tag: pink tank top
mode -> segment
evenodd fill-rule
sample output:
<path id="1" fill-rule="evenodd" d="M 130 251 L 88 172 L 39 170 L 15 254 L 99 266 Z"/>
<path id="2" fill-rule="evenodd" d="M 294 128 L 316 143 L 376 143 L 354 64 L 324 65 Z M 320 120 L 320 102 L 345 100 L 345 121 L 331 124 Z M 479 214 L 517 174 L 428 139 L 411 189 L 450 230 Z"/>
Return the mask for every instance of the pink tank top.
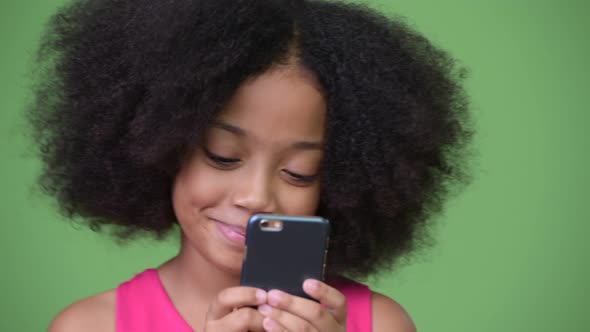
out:
<path id="1" fill-rule="evenodd" d="M 131 279 L 120 284 L 116 291 L 116 332 L 194 332 L 176 310 L 166 293 L 155 269 L 148 269 L 136 275 Z M 371 332 L 371 292 L 367 286 L 352 281 L 344 280 L 333 285 L 346 296 L 347 304 L 347 332 Z"/>

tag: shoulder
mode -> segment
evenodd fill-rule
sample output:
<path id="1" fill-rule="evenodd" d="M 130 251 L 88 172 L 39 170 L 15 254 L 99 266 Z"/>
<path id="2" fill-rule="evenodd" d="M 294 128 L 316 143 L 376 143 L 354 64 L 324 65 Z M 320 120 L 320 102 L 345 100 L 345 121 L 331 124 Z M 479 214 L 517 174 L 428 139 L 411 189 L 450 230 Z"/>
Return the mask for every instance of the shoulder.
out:
<path id="1" fill-rule="evenodd" d="M 116 290 L 113 289 L 78 301 L 70 305 L 61 311 L 52 321 L 47 332 L 72 332 L 76 331 L 97 332 L 106 332 L 115 330 L 115 312 Z"/>
<path id="2" fill-rule="evenodd" d="M 415 332 L 416 329 L 411 319 L 405 310 L 398 303 L 386 296 L 376 292 L 371 292 L 372 322 L 374 332 Z"/>

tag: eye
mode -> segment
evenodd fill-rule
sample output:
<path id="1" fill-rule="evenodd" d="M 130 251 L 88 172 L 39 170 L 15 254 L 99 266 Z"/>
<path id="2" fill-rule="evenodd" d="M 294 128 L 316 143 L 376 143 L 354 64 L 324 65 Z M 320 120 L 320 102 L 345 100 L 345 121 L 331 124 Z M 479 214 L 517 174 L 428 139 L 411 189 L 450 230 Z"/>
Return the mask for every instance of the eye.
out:
<path id="1" fill-rule="evenodd" d="M 221 168 L 228 168 L 233 166 L 240 162 L 242 160 L 235 158 L 229 158 L 225 157 L 215 154 L 208 150 L 208 149 L 205 148 L 203 149 L 207 158 L 217 166 Z"/>
<path id="2" fill-rule="evenodd" d="M 317 175 L 304 175 L 292 172 L 287 170 L 283 170 L 289 177 L 293 182 L 299 185 L 308 185 L 312 183 L 317 180 Z"/>

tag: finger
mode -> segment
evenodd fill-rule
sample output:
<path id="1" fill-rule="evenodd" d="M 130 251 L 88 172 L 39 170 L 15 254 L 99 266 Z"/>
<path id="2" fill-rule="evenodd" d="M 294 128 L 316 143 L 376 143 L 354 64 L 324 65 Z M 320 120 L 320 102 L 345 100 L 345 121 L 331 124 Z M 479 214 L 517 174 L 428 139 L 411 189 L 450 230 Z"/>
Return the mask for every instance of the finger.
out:
<path id="1" fill-rule="evenodd" d="M 243 307 L 232 312 L 226 315 L 219 320 L 209 321 L 206 322 L 205 331 L 219 331 L 244 332 L 249 331 L 260 332 L 264 332 L 263 322 L 264 316 L 255 309 L 248 307 Z"/>
<path id="2" fill-rule="evenodd" d="M 285 311 L 270 306 L 265 304 L 259 307 L 258 310 L 261 314 L 265 316 L 263 323 L 263 325 L 266 331 L 274 332 L 283 331 L 318 331 L 318 329 L 310 322 L 302 318 Z"/>
<path id="3" fill-rule="evenodd" d="M 302 319 L 308 322 L 316 329 L 322 331 L 331 331 L 336 329 L 338 325 L 343 325 L 338 322 L 331 312 L 321 304 L 309 299 L 299 297 L 277 290 L 272 290 L 268 292 L 267 299 L 268 297 L 267 303 L 274 308 L 279 309 Z"/>
<path id="4" fill-rule="evenodd" d="M 236 308 L 259 305 L 265 303 L 267 295 L 265 291 L 263 290 L 251 287 L 233 287 L 222 290 L 211 303 L 207 315 L 207 320 L 216 320 L 227 315 Z"/>
<path id="5" fill-rule="evenodd" d="M 341 292 L 325 283 L 314 279 L 306 279 L 303 285 L 303 289 L 308 295 L 317 300 L 322 304 L 327 307 L 329 311 L 333 314 L 337 321 L 341 324 L 345 323 L 346 319 L 346 297 Z"/>

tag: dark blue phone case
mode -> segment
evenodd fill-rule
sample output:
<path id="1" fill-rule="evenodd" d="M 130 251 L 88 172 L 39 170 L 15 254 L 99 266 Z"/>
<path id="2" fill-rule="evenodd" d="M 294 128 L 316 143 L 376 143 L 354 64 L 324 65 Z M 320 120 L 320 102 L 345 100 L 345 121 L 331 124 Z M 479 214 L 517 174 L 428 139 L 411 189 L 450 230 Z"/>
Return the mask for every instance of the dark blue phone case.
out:
<path id="1" fill-rule="evenodd" d="M 267 290 L 278 289 L 294 295 L 310 299 L 312 299 L 303 292 L 302 285 L 305 279 L 311 278 L 324 281 L 325 259 L 327 255 L 330 227 L 328 220 L 320 217 L 302 217 L 262 214 L 258 214 L 251 217 L 248 223 L 246 233 L 246 250 L 241 275 L 241 285 L 255 287 Z M 267 231 L 260 228 L 260 221 L 265 220 L 282 220 L 282 231 Z"/>

